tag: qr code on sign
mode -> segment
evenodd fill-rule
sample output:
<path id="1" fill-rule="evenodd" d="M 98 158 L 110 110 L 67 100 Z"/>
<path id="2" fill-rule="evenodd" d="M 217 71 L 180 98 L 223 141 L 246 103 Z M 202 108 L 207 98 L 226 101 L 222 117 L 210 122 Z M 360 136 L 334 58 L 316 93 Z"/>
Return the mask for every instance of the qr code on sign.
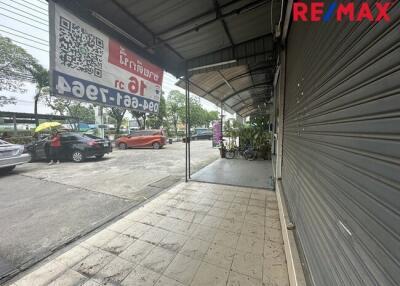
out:
<path id="1" fill-rule="evenodd" d="M 59 58 L 62 64 L 66 66 L 101 78 L 102 76 L 102 62 L 104 51 L 104 41 L 92 34 L 86 32 L 85 29 L 63 17 L 60 17 L 59 44 Z"/>

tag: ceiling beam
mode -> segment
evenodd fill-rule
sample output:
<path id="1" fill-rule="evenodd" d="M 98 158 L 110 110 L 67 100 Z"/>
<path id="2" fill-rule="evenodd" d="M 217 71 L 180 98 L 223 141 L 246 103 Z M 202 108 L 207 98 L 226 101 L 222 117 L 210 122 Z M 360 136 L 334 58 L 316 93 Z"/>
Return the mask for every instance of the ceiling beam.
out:
<path id="1" fill-rule="evenodd" d="M 182 74 L 184 74 L 184 69 L 192 70 L 201 67 L 209 65 L 214 65 L 217 63 L 232 62 L 231 66 L 250 64 L 256 64 L 256 58 L 264 58 L 262 61 L 271 66 L 275 63 L 273 60 L 273 43 L 272 34 L 267 33 L 260 36 L 234 45 L 226 47 L 200 55 L 188 59 L 185 66 L 180 67 Z M 220 69 L 221 67 L 217 66 L 216 68 L 208 68 L 199 72 L 191 72 L 191 74 L 198 73 L 202 73 L 207 71 Z M 261 59 L 257 60 L 261 63 Z"/>
<path id="2" fill-rule="evenodd" d="M 249 73 L 251 80 L 253 86 L 255 83 L 253 77 L 252 71 L 253 70 L 249 69 Z"/>
<path id="3" fill-rule="evenodd" d="M 256 104 L 259 105 L 261 102 L 261 104 L 265 102 L 259 101 L 256 102 L 253 102 L 253 103 L 241 108 L 237 111 L 237 113 L 241 113 L 241 111 L 245 109 L 256 105 Z M 267 106 L 269 105 L 268 103 Z M 258 108 L 258 106 L 256 107 Z"/>
<path id="4" fill-rule="evenodd" d="M 246 117 L 256 112 L 253 111 L 255 111 L 259 108 L 258 107 L 254 107 L 256 108 L 253 108 L 247 111 L 241 115 L 239 114 L 240 116 L 245 117 Z M 268 112 L 266 112 L 268 110 L 265 110 L 265 113 L 267 114 L 271 114 Z M 260 113 L 262 113 L 261 109 L 259 112 Z"/>
<path id="5" fill-rule="evenodd" d="M 233 93 L 226 97 L 222 99 L 222 102 L 224 102 L 241 93 L 248 90 L 255 89 L 265 86 L 272 86 L 272 83 L 268 82 L 264 82 L 262 83 L 258 83 L 258 84 L 247 87 Z"/>
<path id="6" fill-rule="evenodd" d="M 248 74 L 248 72 L 241 74 L 230 79 L 227 79 L 227 81 L 229 82 L 230 86 L 232 82 L 247 76 Z M 202 89 L 204 92 L 211 93 L 220 88 L 228 84 L 225 82 L 224 82 L 220 84 L 208 91 L 206 91 L 203 89 Z M 258 73 L 254 73 L 257 74 L 264 74 L 264 72 L 260 72 Z M 178 81 L 178 84 L 176 85 L 180 86 Z M 232 87 L 234 90 L 235 91 L 237 90 Z"/>
<path id="7" fill-rule="evenodd" d="M 209 10 L 201 14 L 184 21 L 176 24 L 158 33 L 157 32 L 157 36 L 161 36 L 166 34 L 171 33 L 176 30 L 183 28 L 188 25 L 202 19 L 203 18 L 213 16 L 215 15 L 215 10 L 213 9 L 214 10 Z M 220 9 L 228 8 L 228 7 L 244 0 L 234 0 L 220 6 Z"/>
<path id="8" fill-rule="evenodd" d="M 246 72 L 236 76 L 230 79 L 227 79 L 231 85 L 232 82 L 247 76 L 250 72 L 251 71 L 246 71 Z M 255 73 L 258 74 L 265 74 L 267 70 L 268 66 L 264 66 L 252 70 L 252 71 L 256 71 L 265 70 L 265 72 Z M 220 88 L 226 84 L 225 82 L 224 82 L 210 90 L 210 92 L 212 92 Z"/>
<path id="9" fill-rule="evenodd" d="M 189 80 L 188 80 L 190 84 L 191 84 L 205 93 L 205 95 L 209 95 L 210 96 L 215 100 L 219 102 L 220 102 L 220 99 L 219 99 L 212 94 L 213 93 L 208 92 L 198 85 L 190 80 L 190 77 Z M 186 80 L 182 80 L 183 82 Z"/>
<path id="10" fill-rule="evenodd" d="M 230 45 L 233 46 L 234 44 L 233 39 L 225 21 L 223 18 L 220 18 L 220 21 L 225 32 L 230 42 Z M 215 8 L 216 16 L 217 18 L 222 16 L 221 10 L 219 6 L 218 0 L 213 0 L 214 10 Z"/>
<path id="11" fill-rule="evenodd" d="M 226 85 L 227 85 L 231 88 L 233 92 L 236 92 L 237 91 L 230 83 L 225 77 L 219 69 L 218 72 L 222 78 Z M 238 95 L 240 99 L 241 99 L 240 95 Z"/>
<path id="12" fill-rule="evenodd" d="M 157 43 L 152 46 L 148 48 L 152 48 L 161 44 L 163 44 L 167 42 L 181 37 L 185 35 L 194 31 L 198 31 L 202 28 L 203 28 L 223 19 L 243 13 L 256 8 L 259 6 L 268 2 L 267 0 L 256 0 L 241 7 L 224 14 L 218 15 L 213 19 L 207 21 L 194 27 L 188 29 L 184 31 L 178 33 L 172 36 L 166 38 L 162 40 L 158 40 Z M 116 0 L 111 0 L 114 1 Z"/>
<path id="13" fill-rule="evenodd" d="M 239 102 L 231 106 L 233 108 L 234 108 L 239 105 L 242 104 L 246 104 L 243 102 L 250 100 L 262 98 L 266 99 L 265 100 L 269 99 L 267 95 L 263 92 L 263 93 L 256 94 L 251 96 L 251 97 L 246 98 Z"/>
<path id="14" fill-rule="evenodd" d="M 117 7 L 127 16 L 134 21 L 142 28 L 152 36 L 153 40 L 153 42 L 156 42 L 161 40 L 158 36 L 154 34 L 154 32 L 139 20 L 136 16 L 131 13 L 127 11 L 126 7 L 122 6 L 119 2 L 115 0 L 111 0 L 112 3 Z M 165 43 L 165 46 L 176 55 L 181 59 L 184 59 L 184 57 L 167 43 Z M 152 47 L 150 44 L 147 48 L 147 50 L 151 49 Z"/>
<path id="15" fill-rule="evenodd" d="M 229 79 L 228 81 L 219 69 L 218 71 L 217 71 L 223 80 L 225 84 L 229 87 L 235 92 L 236 92 L 235 88 L 230 84 Z"/>

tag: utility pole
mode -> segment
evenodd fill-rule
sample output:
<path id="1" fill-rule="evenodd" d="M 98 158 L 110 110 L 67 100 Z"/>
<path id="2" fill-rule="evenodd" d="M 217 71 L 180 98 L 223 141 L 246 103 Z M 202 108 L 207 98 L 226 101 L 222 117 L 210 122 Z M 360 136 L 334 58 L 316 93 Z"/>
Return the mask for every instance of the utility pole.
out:
<path id="1" fill-rule="evenodd" d="M 95 111 L 95 122 L 99 131 L 99 137 L 103 138 L 105 137 L 104 130 L 104 124 L 103 111 L 103 107 L 101 106 L 96 106 Z"/>

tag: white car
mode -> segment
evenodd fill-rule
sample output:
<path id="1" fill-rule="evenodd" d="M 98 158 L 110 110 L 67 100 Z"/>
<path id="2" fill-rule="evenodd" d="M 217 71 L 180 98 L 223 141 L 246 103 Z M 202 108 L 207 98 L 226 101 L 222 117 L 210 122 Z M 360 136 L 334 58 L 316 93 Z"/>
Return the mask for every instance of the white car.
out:
<path id="1" fill-rule="evenodd" d="M 13 170 L 16 166 L 17 165 L 23 164 L 30 161 L 30 155 L 28 154 L 24 154 L 24 147 L 25 146 L 21 145 L 12 144 L 2 140 L 0 140 L 0 171 L 5 172 L 9 172 Z"/>

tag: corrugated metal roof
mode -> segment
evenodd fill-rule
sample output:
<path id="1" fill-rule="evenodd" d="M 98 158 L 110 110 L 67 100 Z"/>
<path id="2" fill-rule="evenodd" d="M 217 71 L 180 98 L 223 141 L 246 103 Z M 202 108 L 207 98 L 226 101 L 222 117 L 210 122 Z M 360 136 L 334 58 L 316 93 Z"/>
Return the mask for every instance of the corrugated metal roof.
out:
<path id="1" fill-rule="evenodd" d="M 269 65 L 274 64 L 272 27 L 279 21 L 281 1 L 261 0 L 212 0 L 208 1 L 188 0 L 154 0 L 150 1 L 108 0 L 95 1 L 85 0 L 58 0 L 57 3 L 61 4 L 88 22 L 120 41 L 129 48 L 178 77 L 184 76 L 186 68 L 191 69 L 191 91 L 217 104 L 223 101 L 226 109 L 243 112 L 243 105 L 239 103 L 245 100 L 247 105 L 254 94 L 259 94 L 263 89 L 268 96 L 267 88 L 274 69 L 254 69 L 265 63 Z M 112 27 L 92 15 L 94 11 L 137 40 L 136 42 L 127 38 Z M 224 84 L 227 78 L 231 84 Z M 273 13 L 270 12 L 273 5 Z"/>
<path id="2" fill-rule="evenodd" d="M 262 107 L 269 108 L 269 102 L 271 97 L 272 83 L 272 76 L 267 76 L 267 74 L 272 74 L 269 67 L 265 63 L 253 66 L 243 65 L 220 70 L 218 71 L 211 71 L 203 73 L 194 74 L 190 76 L 190 91 L 202 97 L 208 97 L 206 98 L 218 106 L 223 103 L 224 108 L 232 112 L 232 111 L 242 116 L 246 116 L 252 112 L 257 112 Z M 185 81 L 181 80 L 176 84 L 184 89 Z"/>
<path id="3" fill-rule="evenodd" d="M 128 9 L 128 11 L 134 14 L 141 22 L 147 26 L 157 35 L 173 24 L 176 20 L 185 21 L 196 15 L 204 13 L 208 11 L 213 12 L 213 6 L 211 1 L 185 0 L 167 0 L 169 1 L 161 0 L 141 1 L 121 0 L 116 1 Z M 211 16 L 208 18 L 215 16 L 215 14 Z"/>
<path id="4" fill-rule="evenodd" d="M 227 18 L 226 22 L 228 27 L 231 32 L 234 42 L 237 43 L 243 42 L 272 32 L 270 25 L 267 21 L 268 17 L 267 14 L 269 10 L 267 7 L 267 3 L 255 9 L 243 14 L 239 17 L 233 17 Z"/>

